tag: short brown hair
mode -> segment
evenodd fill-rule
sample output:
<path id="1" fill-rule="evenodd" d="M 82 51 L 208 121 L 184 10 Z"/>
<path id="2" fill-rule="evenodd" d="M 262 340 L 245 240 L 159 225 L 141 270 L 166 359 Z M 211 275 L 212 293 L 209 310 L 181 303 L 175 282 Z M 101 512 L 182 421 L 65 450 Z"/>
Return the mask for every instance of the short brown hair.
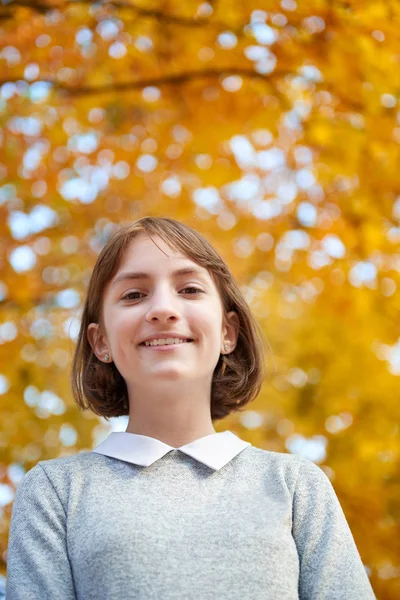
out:
<path id="1" fill-rule="evenodd" d="M 153 217 L 147 216 L 130 223 L 124 223 L 108 240 L 98 256 L 89 282 L 73 359 L 71 378 L 73 397 L 82 410 L 88 409 L 105 418 L 129 415 L 129 403 L 126 383 L 114 363 L 105 364 L 96 357 L 88 340 L 87 333 L 88 324 L 96 322 L 104 329 L 103 312 L 103 291 L 116 273 L 128 244 L 141 232 L 158 236 L 172 248 L 208 270 L 214 281 L 220 294 L 225 313 L 236 311 L 240 322 L 237 345 L 229 355 L 221 355 L 214 371 L 211 389 L 211 420 L 222 419 L 230 413 L 236 411 L 257 397 L 266 376 L 265 351 L 268 345 L 259 326 L 227 265 L 211 243 L 198 232 L 186 224 L 167 217 Z"/>

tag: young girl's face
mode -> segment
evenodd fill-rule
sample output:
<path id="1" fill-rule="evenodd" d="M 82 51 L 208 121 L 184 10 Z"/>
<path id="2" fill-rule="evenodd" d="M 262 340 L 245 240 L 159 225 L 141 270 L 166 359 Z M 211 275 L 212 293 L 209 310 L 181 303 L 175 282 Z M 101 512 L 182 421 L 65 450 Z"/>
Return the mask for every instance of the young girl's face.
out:
<path id="1" fill-rule="evenodd" d="M 235 312 L 229 313 L 224 321 L 222 302 L 214 282 L 208 271 L 179 252 L 173 251 L 159 236 L 153 236 L 154 242 L 146 235 L 141 233 L 128 245 L 117 272 L 104 290 L 103 311 L 105 332 L 101 332 L 98 325 L 93 323 L 88 326 L 88 338 L 98 358 L 102 361 L 107 352 L 130 388 L 157 385 L 173 380 L 212 380 L 212 375 L 225 343 L 229 344 L 228 352 L 233 351 L 237 341 L 238 318 Z M 147 347 L 141 342 L 155 335 L 160 338 L 181 337 L 194 341 L 169 346 L 167 350 Z M 191 273 L 175 273 L 184 268 L 194 269 Z"/>

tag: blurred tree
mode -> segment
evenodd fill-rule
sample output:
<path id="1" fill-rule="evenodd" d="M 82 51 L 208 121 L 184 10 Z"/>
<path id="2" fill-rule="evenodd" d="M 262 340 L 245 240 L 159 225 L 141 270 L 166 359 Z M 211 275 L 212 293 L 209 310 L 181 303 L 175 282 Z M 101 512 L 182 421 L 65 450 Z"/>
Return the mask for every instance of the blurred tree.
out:
<path id="1" fill-rule="evenodd" d="M 221 252 L 232 268 L 274 351 L 276 375 L 250 408 L 221 422 L 259 447 L 275 451 L 299 452 L 318 463 L 332 479 L 379 600 L 400 597 L 399 531 L 400 511 L 398 378 L 400 344 L 398 307 L 400 220 L 400 113 L 398 101 L 400 53 L 400 4 L 392 0 L 369 3 L 332 1 L 194 2 L 47 0 L 31 2 L 14 0 L 0 6 L 0 251 L 0 392 L 1 396 L 0 471 L 3 492 L 0 543 L 1 570 L 5 575 L 8 526 L 14 487 L 35 462 L 88 449 L 109 429 L 94 414 L 80 413 L 73 403 L 67 378 L 81 302 L 96 255 L 119 223 L 148 215 L 172 216 L 202 231 Z"/>

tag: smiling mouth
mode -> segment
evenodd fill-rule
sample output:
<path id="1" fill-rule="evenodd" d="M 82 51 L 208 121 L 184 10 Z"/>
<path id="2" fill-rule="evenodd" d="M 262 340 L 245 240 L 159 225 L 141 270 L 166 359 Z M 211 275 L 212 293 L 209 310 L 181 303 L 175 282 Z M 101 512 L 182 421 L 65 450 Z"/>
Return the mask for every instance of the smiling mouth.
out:
<path id="1" fill-rule="evenodd" d="M 146 345 L 144 341 L 138 345 L 144 347 L 149 348 L 162 348 L 176 346 L 182 345 L 186 343 L 191 343 L 195 340 L 189 339 L 178 343 L 164 344 L 162 344 Z"/>

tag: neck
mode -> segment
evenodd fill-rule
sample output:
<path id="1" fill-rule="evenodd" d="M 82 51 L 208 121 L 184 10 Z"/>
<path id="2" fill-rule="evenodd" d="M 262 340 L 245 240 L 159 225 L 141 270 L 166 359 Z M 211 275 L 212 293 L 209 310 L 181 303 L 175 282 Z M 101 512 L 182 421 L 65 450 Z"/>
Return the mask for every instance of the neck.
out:
<path id="1" fill-rule="evenodd" d="M 208 435 L 216 433 L 211 417 L 210 408 L 210 397 L 193 392 L 180 393 L 175 390 L 173 394 L 166 394 L 165 391 L 150 395 L 149 391 L 135 389 L 134 393 L 129 394 L 129 401 L 130 407 L 128 424 L 126 432 L 149 436 L 157 439 L 176 448 Z"/>

